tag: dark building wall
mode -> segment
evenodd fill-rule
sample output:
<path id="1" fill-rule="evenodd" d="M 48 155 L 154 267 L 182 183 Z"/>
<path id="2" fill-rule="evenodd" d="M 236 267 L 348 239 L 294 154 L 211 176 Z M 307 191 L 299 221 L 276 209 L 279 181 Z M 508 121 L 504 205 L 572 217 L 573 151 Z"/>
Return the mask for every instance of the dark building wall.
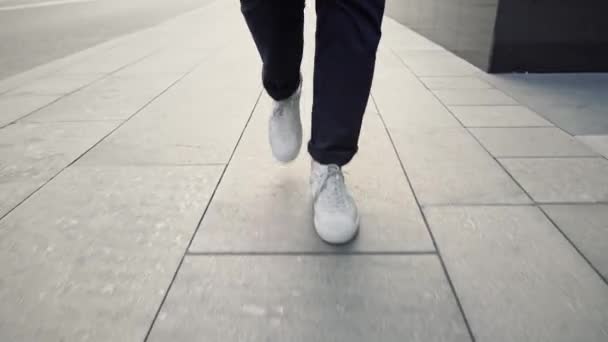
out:
<path id="1" fill-rule="evenodd" d="M 387 0 L 387 14 L 397 20 L 481 68 L 491 72 L 507 72 L 518 71 L 541 72 L 608 71 L 608 0 Z"/>
<path id="2" fill-rule="evenodd" d="M 495 32 L 494 56 L 490 71 L 495 72 L 523 71 L 542 72 L 608 71 L 608 0 L 500 0 Z"/>
<path id="3" fill-rule="evenodd" d="M 387 0 L 386 10 L 388 15 L 428 38 L 469 61 L 473 64 L 485 70 L 488 70 L 493 40 L 493 36 L 497 10 L 498 0 Z"/>

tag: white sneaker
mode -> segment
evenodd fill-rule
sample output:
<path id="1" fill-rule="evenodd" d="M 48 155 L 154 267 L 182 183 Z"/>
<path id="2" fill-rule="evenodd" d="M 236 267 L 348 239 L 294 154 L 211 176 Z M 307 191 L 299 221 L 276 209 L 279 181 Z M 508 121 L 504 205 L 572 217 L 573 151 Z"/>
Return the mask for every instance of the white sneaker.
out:
<path id="1" fill-rule="evenodd" d="M 313 161 L 311 175 L 311 184 L 313 200 L 314 222 L 314 227 L 321 239 L 331 244 L 341 244 L 351 241 L 356 235 L 359 228 L 359 217 L 357 208 L 354 200 L 349 193 L 340 167 L 336 165 L 323 165 Z"/>
<path id="2" fill-rule="evenodd" d="M 269 122 L 269 139 L 273 155 L 278 161 L 286 163 L 295 159 L 298 155 L 301 148 L 302 140 L 302 126 L 300 118 L 300 106 L 301 84 L 294 94 L 288 98 L 280 101 L 274 101 L 272 113 Z"/>

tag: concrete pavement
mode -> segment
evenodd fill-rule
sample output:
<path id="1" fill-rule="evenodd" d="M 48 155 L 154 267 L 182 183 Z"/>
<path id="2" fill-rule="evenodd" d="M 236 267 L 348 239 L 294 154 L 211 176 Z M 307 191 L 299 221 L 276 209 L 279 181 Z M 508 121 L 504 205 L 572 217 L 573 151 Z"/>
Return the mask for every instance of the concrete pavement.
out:
<path id="1" fill-rule="evenodd" d="M 273 162 L 266 140 L 266 121 L 271 102 L 261 89 L 259 60 L 235 2 L 221 0 L 163 24 L 118 39 L 0 82 L 0 341 L 607 341 L 608 337 L 608 216 L 608 135 L 574 137 L 497 86 L 475 68 L 387 17 L 372 94 L 364 124 L 360 154 L 345 172 L 362 212 L 362 232 L 353 244 L 334 248 L 321 243 L 312 230 L 308 185 L 308 160 L 304 152 L 296 162 L 283 167 Z M 305 128 L 310 126 L 314 13 L 307 18 L 303 98 Z M 599 95 L 579 98 L 591 107 L 603 100 Z M 552 95 L 535 88 L 549 102 Z"/>
<path id="2" fill-rule="evenodd" d="M 27 70 L 34 67 L 74 53 L 117 37 L 153 26 L 187 11 L 202 7 L 209 3 L 209 0 L 126 0 L 5 0 L 0 2 L 0 65 L 0 80 Z"/>

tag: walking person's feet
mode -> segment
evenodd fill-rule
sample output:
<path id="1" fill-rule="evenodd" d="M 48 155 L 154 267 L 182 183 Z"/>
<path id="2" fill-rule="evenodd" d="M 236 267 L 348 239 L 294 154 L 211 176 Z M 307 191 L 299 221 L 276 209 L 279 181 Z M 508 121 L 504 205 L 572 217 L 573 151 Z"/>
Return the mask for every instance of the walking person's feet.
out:
<path id="1" fill-rule="evenodd" d="M 359 217 L 357 208 L 354 200 L 347 188 L 341 168 L 336 165 L 322 165 L 313 160 L 311 174 L 311 186 L 313 199 L 314 227 L 321 239 L 331 244 L 343 244 L 348 242 L 356 236 L 359 228 Z"/>
<path id="2" fill-rule="evenodd" d="M 273 106 L 272 114 L 269 121 L 269 138 L 272 152 L 274 157 L 279 161 L 285 163 L 292 161 L 297 157 L 301 148 L 302 140 L 302 126 L 300 116 L 300 105 L 301 83 L 296 92 L 286 99 L 279 101 L 274 101 Z"/>

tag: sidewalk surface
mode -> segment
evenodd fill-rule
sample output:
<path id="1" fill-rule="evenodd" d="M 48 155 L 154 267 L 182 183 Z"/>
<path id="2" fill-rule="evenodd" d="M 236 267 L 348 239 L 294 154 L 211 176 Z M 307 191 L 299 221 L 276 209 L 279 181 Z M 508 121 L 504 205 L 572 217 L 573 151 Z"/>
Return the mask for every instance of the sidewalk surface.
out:
<path id="1" fill-rule="evenodd" d="M 284 167 L 273 162 L 267 142 L 267 117 L 271 103 L 261 89 L 259 59 L 235 1 L 218 1 L 153 28 L 121 38 L 39 68 L 0 83 L 0 341 L 510 341 L 608 341 L 608 75 L 489 76 L 387 17 L 359 155 L 345 172 L 362 211 L 362 231 L 354 244 L 336 249 L 321 243 L 312 229 L 308 182 L 309 160 L 304 150 L 297 161 Z M 309 5 L 303 93 L 304 121 L 309 127 L 314 43 L 314 13 Z"/>

